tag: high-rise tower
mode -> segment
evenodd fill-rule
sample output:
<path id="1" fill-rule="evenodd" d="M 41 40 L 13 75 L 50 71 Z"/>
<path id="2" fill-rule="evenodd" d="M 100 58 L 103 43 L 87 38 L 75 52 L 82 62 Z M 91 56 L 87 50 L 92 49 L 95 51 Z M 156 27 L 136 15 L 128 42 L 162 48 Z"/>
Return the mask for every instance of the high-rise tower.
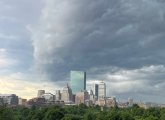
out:
<path id="1" fill-rule="evenodd" d="M 70 83 L 73 94 L 77 94 L 75 93 L 79 92 L 83 90 L 86 90 L 86 72 L 80 71 L 71 71 L 70 74 Z"/>
<path id="2" fill-rule="evenodd" d="M 99 88 L 98 84 L 95 84 L 94 89 L 94 94 L 96 97 L 97 100 L 98 98 L 98 88 L 99 90 L 98 86 Z"/>
<path id="3" fill-rule="evenodd" d="M 99 88 L 98 91 L 98 97 L 101 98 L 105 98 L 106 96 L 106 85 L 103 81 L 99 83 L 98 88 Z"/>

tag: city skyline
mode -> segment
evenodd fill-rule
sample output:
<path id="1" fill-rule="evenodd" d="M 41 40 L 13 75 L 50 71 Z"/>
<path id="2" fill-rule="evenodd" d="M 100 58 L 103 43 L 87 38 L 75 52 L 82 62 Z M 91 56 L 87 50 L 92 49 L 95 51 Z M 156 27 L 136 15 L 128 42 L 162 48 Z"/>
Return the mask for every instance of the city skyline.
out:
<path id="1" fill-rule="evenodd" d="M 0 63 L 0 93 L 14 93 L 24 98 L 31 98 L 36 95 L 36 91 L 39 89 L 43 89 L 52 92 L 56 89 L 60 89 L 68 83 L 70 79 L 69 75 L 71 70 L 82 71 L 87 71 L 87 89 L 98 83 L 102 80 L 106 83 L 107 91 L 106 90 L 108 96 L 115 96 L 121 99 L 125 99 L 130 97 L 138 100 L 155 102 L 160 103 L 164 103 L 165 99 L 164 93 L 165 89 L 165 50 L 164 45 L 165 33 L 165 2 L 161 0 L 106 0 L 102 1 L 98 0 L 85 0 L 81 1 L 73 0 L 65 1 L 67 0 L 27 0 L 29 1 L 21 0 L 1 0 L 0 3 Z"/>

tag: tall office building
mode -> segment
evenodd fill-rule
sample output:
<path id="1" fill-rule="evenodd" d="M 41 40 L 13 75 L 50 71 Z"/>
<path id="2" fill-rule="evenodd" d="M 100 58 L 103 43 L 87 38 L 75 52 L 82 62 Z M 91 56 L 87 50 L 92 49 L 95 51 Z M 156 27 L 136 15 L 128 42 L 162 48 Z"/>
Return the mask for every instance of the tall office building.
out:
<path id="1" fill-rule="evenodd" d="M 76 93 L 81 91 L 86 90 L 86 72 L 80 71 L 71 71 L 70 74 L 70 83 L 73 94 L 77 94 Z"/>
<path id="2" fill-rule="evenodd" d="M 106 96 L 106 85 L 103 81 L 99 83 L 98 88 L 99 88 L 98 91 L 98 97 L 101 98 L 105 98 Z"/>
<path id="3" fill-rule="evenodd" d="M 63 89 L 63 91 L 61 95 L 61 100 L 62 100 L 66 103 L 73 102 L 72 97 L 72 91 L 70 87 L 69 87 L 67 83 L 67 87 L 66 85 Z"/>
<path id="4" fill-rule="evenodd" d="M 98 84 L 95 84 L 94 89 L 94 94 L 96 97 L 97 100 L 98 98 Z"/>
<path id="5" fill-rule="evenodd" d="M 60 90 L 56 90 L 56 100 L 61 100 L 61 95 Z"/>

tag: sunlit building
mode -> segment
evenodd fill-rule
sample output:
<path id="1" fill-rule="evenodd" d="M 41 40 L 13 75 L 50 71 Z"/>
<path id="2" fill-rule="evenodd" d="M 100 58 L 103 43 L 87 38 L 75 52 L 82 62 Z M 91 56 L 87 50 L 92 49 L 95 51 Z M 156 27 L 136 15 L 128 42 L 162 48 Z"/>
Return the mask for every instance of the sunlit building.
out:
<path id="1" fill-rule="evenodd" d="M 85 104 L 86 101 L 89 101 L 89 95 L 87 91 L 85 90 L 83 91 L 77 92 L 75 98 L 75 103 L 78 105 L 82 103 Z"/>
<path id="2" fill-rule="evenodd" d="M 70 83 L 73 94 L 77 94 L 75 93 L 79 92 L 83 90 L 86 90 L 86 72 L 80 71 L 71 71 L 70 74 Z"/>
<path id="3" fill-rule="evenodd" d="M 106 106 L 109 107 L 113 107 L 117 106 L 116 98 L 114 97 L 110 97 L 106 98 Z"/>
<path id="4" fill-rule="evenodd" d="M 68 84 L 66 84 L 68 85 L 64 87 L 61 95 L 61 100 L 65 102 L 65 103 L 69 103 L 73 101 L 72 98 L 72 91 Z"/>

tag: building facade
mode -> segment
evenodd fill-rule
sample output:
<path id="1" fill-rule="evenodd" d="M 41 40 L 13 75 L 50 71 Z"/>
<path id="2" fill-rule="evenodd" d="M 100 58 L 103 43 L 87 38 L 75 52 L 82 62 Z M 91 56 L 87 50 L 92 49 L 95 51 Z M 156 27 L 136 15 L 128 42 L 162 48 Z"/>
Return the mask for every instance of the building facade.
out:
<path id="1" fill-rule="evenodd" d="M 21 105 L 25 105 L 27 101 L 27 99 L 25 99 L 19 98 L 19 100 L 18 104 Z"/>
<path id="2" fill-rule="evenodd" d="M 94 94 L 96 98 L 97 101 L 98 98 L 98 91 L 99 87 L 98 89 L 98 84 L 95 84 L 94 89 Z"/>
<path id="3" fill-rule="evenodd" d="M 103 81 L 99 83 L 98 88 L 98 98 L 100 99 L 101 98 L 105 98 L 106 96 L 106 85 Z"/>
<path id="4" fill-rule="evenodd" d="M 86 90 L 86 72 L 80 71 L 71 71 L 70 74 L 70 83 L 73 94 L 77 94 L 75 93 L 79 92 L 83 90 Z"/>
<path id="5" fill-rule="evenodd" d="M 69 103 L 73 101 L 72 98 L 72 91 L 70 87 L 69 87 L 67 83 L 67 86 L 64 87 L 61 95 L 61 100 L 65 102 L 65 103 Z"/>
<path id="6" fill-rule="evenodd" d="M 41 98 L 45 98 L 45 102 L 48 103 L 54 102 L 55 100 L 55 95 L 54 95 L 50 93 L 44 93 L 46 94 L 42 94 L 41 97 Z"/>
<path id="7" fill-rule="evenodd" d="M 56 90 L 56 100 L 61 100 L 61 94 L 60 90 Z"/>
<path id="8" fill-rule="evenodd" d="M 18 101 L 18 96 L 14 94 L 0 94 L 0 98 L 4 105 L 5 104 L 6 104 L 10 106 L 11 105 L 18 105 L 19 99 Z"/>
<path id="9" fill-rule="evenodd" d="M 85 90 L 83 91 L 77 92 L 75 98 L 75 104 L 77 104 L 78 105 L 82 103 L 85 104 L 86 101 L 89 101 L 89 95 L 87 91 Z"/>

